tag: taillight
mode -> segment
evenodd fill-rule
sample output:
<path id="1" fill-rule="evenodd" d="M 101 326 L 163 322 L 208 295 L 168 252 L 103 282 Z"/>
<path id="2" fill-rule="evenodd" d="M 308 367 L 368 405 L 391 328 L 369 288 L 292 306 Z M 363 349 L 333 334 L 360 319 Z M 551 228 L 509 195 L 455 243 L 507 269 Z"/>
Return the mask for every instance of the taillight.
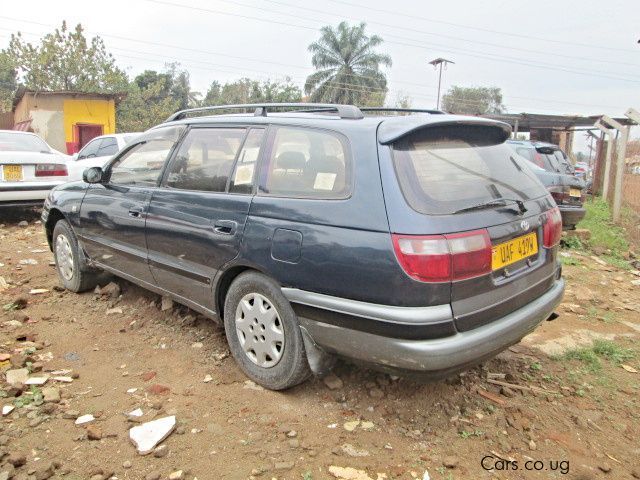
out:
<path id="1" fill-rule="evenodd" d="M 543 227 L 543 245 L 547 248 L 551 248 L 557 245 L 560 241 L 562 233 L 562 218 L 559 209 L 556 207 L 546 212 L 546 221 Z"/>
<path id="2" fill-rule="evenodd" d="M 63 164 L 37 164 L 35 167 L 35 176 L 38 177 L 63 176 L 68 176 L 67 166 Z"/>
<path id="3" fill-rule="evenodd" d="M 571 197 L 570 196 L 570 186 L 550 186 L 546 188 L 550 193 L 553 198 L 558 205 L 569 202 Z"/>
<path id="4" fill-rule="evenodd" d="M 395 252 L 399 262 L 407 274 L 417 280 L 425 282 L 447 282 L 477 277 L 491 272 L 491 243 L 488 232 L 484 229 L 469 232 L 441 235 L 420 236 L 392 234 L 392 238 Z"/>

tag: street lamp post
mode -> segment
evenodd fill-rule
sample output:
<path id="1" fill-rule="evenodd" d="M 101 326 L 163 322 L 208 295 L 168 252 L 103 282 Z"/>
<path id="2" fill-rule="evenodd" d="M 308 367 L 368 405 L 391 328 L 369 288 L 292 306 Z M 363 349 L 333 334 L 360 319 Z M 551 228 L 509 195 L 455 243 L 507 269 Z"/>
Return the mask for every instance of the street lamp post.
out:
<path id="1" fill-rule="evenodd" d="M 437 102 L 436 109 L 440 110 L 440 102 L 441 84 L 443 64 L 445 68 L 448 63 L 454 64 L 455 62 L 440 57 L 428 62 L 436 68 L 440 67 L 439 68 L 438 90 L 437 97 Z"/>

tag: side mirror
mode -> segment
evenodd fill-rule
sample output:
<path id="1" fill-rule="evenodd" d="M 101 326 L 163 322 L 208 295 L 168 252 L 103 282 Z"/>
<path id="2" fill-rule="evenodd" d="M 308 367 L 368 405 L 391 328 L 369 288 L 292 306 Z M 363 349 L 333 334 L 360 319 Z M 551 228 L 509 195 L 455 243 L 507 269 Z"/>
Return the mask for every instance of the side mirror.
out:
<path id="1" fill-rule="evenodd" d="M 92 167 L 87 169 L 83 173 L 83 181 L 90 184 L 96 184 L 102 182 L 103 172 L 102 168 L 98 167 Z"/>

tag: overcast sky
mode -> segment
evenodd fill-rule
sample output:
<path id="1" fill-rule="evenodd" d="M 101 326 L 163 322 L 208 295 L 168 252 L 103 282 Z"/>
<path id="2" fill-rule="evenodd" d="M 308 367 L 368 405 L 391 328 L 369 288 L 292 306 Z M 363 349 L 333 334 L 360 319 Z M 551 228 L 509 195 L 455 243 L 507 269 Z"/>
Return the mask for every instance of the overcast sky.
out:
<path id="1" fill-rule="evenodd" d="M 415 107 L 433 108 L 436 102 L 437 72 L 426 62 L 437 57 L 444 57 L 455 62 L 443 74 L 443 91 L 452 85 L 501 87 L 508 112 L 621 115 L 629 106 L 640 107 L 640 0 L 542 0 L 523 2 L 504 0 L 464 0 L 436 1 L 400 0 L 157 0 L 113 0 L 103 3 L 62 0 L 33 0 L 27 4 L 19 2 L 4 2 L 0 15 L 0 45 L 6 46 L 11 32 L 21 30 L 29 41 L 59 25 L 64 18 L 71 24 L 82 23 L 89 35 L 100 34 L 120 66 L 133 76 L 146 69 L 161 70 L 166 62 L 177 61 L 190 72 L 193 89 L 205 93 L 212 80 L 227 81 L 243 77 L 279 79 L 289 75 L 301 88 L 305 78 L 312 70 L 307 46 L 318 38 L 322 25 L 335 25 L 342 20 L 367 23 L 369 33 L 380 35 L 385 41 L 379 50 L 391 55 L 394 65 L 387 71 L 390 91 L 387 99 L 392 103 L 399 94 L 409 95 Z"/>

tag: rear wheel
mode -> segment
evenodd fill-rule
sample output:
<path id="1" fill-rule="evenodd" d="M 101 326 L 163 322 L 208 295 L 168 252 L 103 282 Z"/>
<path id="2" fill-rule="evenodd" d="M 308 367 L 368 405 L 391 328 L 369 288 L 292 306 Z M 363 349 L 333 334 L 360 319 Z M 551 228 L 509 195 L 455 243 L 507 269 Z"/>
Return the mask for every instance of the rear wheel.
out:
<path id="1" fill-rule="evenodd" d="M 260 385 L 273 390 L 281 390 L 297 385 L 309 377 L 311 373 L 308 363 L 302 337 L 294 311 L 277 284 L 264 275 L 256 272 L 249 272 L 239 275 L 230 286 L 225 302 L 224 320 L 227 339 L 232 355 L 246 375 Z"/>
<path id="2" fill-rule="evenodd" d="M 98 283 L 99 273 L 91 268 L 87 265 L 81 252 L 75 235 L 72 229 L 66 220 L 59 220 L 54 227 L 53 236 L 53 249 L 58 276 L 66 289 L 75 292 L 80 292 L 95 288 Z"/>

